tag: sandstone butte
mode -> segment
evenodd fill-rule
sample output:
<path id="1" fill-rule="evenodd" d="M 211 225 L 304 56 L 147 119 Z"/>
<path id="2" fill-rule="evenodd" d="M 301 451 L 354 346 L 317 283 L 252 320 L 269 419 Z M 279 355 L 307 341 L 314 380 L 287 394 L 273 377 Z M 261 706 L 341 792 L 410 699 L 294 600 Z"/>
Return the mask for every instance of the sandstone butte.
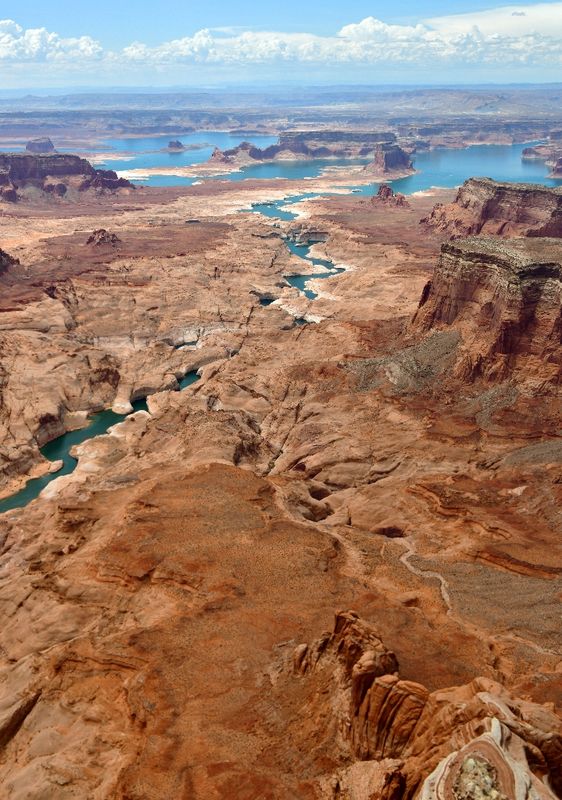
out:
<path id="1" fill-rule="evenodd" d="M 412 161 L 409 155 L 399 144 L 393 143 L 379 143 L 375 148 L 373 161 L 365 167 L 365 171 L 373 173 L 376 175 L 397 177 L 407 175 L 415 172 Z"/>
<path id="2" fill-rule="evenodd" d="M 284 197 L 290 185 L 251 182 L 197 186 L 183 191 L 149 190 L 83 197 L 48 216 L 40 202 L 10 206 L 3 219 L 0 313 L 0 420 L 2 493 L 48 468 L 37 446 L 84 421 L 84 413 L 148 395 L 148 410 L 132 414 L 108 432 L 77 447 L 77 470 L 52 482 L 36 501 L 0 516 L 0 762 L 3 794 L 13 800 L 158 800 L 162 798 L 352 800 L 554 800 L 562 796 L 562 665 L 560 649 L 562 450 L 560 443 L 560 241 L 544 236 L 555 235 L 559 192 L 469 180 L 457 198 L 418 196 L 394 203 L 387 191 L 375 202 L 352 195 L 305 201 L 298 219 L 283 222 L 245 211 L 251 204 Z M 319 296 L 312 302 L 287 283 L 286 276 L 305 269 L 286 247 L 286 237 L 315 242 L 312 254 L 349 268 L 328 280 L 311 280 Z M 190 370 L 199 370 L 201 380 L 179 393 L 177 381 Z M 487 234 L 449 241 L 461 231 Z"/>

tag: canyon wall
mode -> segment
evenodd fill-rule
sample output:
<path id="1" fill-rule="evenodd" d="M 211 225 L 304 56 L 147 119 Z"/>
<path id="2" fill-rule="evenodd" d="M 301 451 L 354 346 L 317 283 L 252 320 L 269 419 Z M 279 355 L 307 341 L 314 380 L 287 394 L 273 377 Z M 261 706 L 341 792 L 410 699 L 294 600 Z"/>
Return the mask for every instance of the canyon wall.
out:
<path id="1" fill-rule="evenodd" d="M 514 370 L 524 368 L 527 379 L 540 374 L 544 380 L 558 382 L 562 376 L 562 360 L 560 349 L 562 326 L 562 251 L 559 240 L 540 238 L 524 238 L 505 240 L 489 237 L 470 237 L 443 244 L 440 258 L 431 280 L 425 287 L 413 325 L 415 330 L 425 332 L 451 327 L 462 333 L 464 355 L 459 370 L 466 377 L 504 378 Z"/>
<path id="2" fill-rule="evenodd" d="M 423 220 L 423 224 L 452 237 L 462 237 L 475 234 L 487 234 L 495 236 L 523 236 L 562 237 L 562 188 L 553 189 L 533 184 L 502 183 L 486 178 L 471 178 L 461 186 L 453 203 L 436 206 L 431 215 Z"/>

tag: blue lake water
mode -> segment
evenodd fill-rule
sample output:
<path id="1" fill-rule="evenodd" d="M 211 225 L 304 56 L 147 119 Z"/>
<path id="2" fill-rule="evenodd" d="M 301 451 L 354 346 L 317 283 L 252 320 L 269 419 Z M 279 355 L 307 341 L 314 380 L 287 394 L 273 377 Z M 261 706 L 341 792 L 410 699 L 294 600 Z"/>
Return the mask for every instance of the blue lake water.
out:
<path id="1" fill-rule="evenodd" d="M 230 149 L 240 144 L 244 139 L 243 135 L 212 131 L 203 131 L 177 136 L 170 135 L 134 138 L 112 138 L 103 141 L 100 148 L 103 152 L 112 153 L 104 162 L 104 167 L 116 170 L 185 166 L 207 162 L 216 146 L 223 150 Z M 253 135 L 245 137 L 258 147 L 264 148 L 277 143 L 278 136 Z M 187 150 L 176 152 L 160 152 L 175 138 L 187 147 L 191 145 L 204 145 L 199 149 Z"/>
<path id="2" fill-rule="evenodd" d="M 292 254 L 316 265 L 320 265 L 331 271 L 312 275 L 308 274 L 299 274 L 286 276 L 287 283 L 296 288 L 304 294 L 308 299 L 313 300 L 318 296 L 313 290 L 308 288 L 307 283 L 312 279 L 327 279 L 345 271 L 343 268 L 335 268 L 332 261 L 316 258 L 310 255 L 311 244 L 305 244 L 297 243 L 291 240 L 286 240 L 286 245 Z"/>
<path id="3" fill-rule="evenodd" d="M 0 500 L 0 514 L 10 510 L 22 507 L 38 497 L 41 491 L 52 481 L 61 476 L 69 474 L 75 469 L 77 462 L 70 454 L 70 450 L 75 446 L 81 444 L 87 440 L 106 433 L 110 427 L 124 420 L 126 416 L 117 414 L 110 410 L 105 410 L 89 417 L 87 427 L 67 433 L 49 442 L 40 449 L 41 454 L 48 460 L 52 462 L 63 460 L 63 466 L 58 472 L 42 476 L 28 481 L 24 488 L 10 496 Z M 186 374 L 179 382 L 179 389 L 182 390 L 195 383 L 200 378 L 195 370 Z M 133 413 L 142 410 L 147 410 L 147 404 L 146 399 L 140 399 L 132 403 Z"/>
<path id="4" fill-rule="evenodd" d="M 542 161 L 522 161 L 521 155 L 524 148 L 536 143 L 513 145 L 476 145 L 461 150 L 439 149 L 419 153 L 414 156 L 414 165 L 418 172 L 412 176 L 392 181 L 393 188 L 400 193 L 409 194 L 435 187 L 453 188 L 461 184 L 470 177 L 487 177 L 502 181 L 514 182 L 539 183 L 548 186 L 562 185 L 562 180 L 551 179 L 547 177 L 549 169 Z M 359 188 L 359 193 L 369 195 L 378 190 L 378 183 Z"/>
<path id="5" fill-rule="evenodd" d="M 545 164 L 538 161 L 525 162 L 521 160 L 522 149 L 532 143 L 514 145 L 478 145 L 460 150 L 441 149 L 415 154 L 417 174 L 391 182 L 395 190 L 407 194 L 435 187 L 453 188 L 471 177 L 488 177 L 504 181 L 537 183 L 549 186 L 562 185 L 562 181 L 548 178 Z M 178 137 L 184 144 L 207 143 L 202 149 L 173 153 L 159 152 L 173 136 L 121 139 L 110 139 L 103 143 L 103 149 L 111 148 L 116 155 L 106 161 L 105 167 L 119 170 L 202 163 L 207 160 L 215 146 L 225 150 L 240 143 L 240 135 L 216 132 L 199 132 Z M 36 497 L 50 481 L 73 470 L 77 462 L 68 454 L 71 447 L 97 435 L 105 433 L 110 426 L 124 419 L 109 410 L 92 416 L 87 428 L 71 432 L 45 445 L 40 451 L 49 461 L 63 459 L 63 468 L 57 473 L 32 480 L 17 494 L 0 501 L 0 513 L 25 505 Z M 299 180 L 316 177 L 327 167 L 365 162 L 317 160 L 260 164 L 246 168 L 240 172 L 219 176 L 223 180 L 238 181 L 248 178 Z M 314 193 L 305 193 L 273 203 L 255 204 L 250 210 L 274 218 L 291 220 L 297 215 L 281 208 L 318 195 Z M 316 276 L 304 275 L 288 276 L 287 280 L 312 300 L 318 296 L 306 286 L 311 277 L 329 278 L 342 270 L 333 270 Z M 310 257 L 310 247 L 287 240 L 287 246 L 294 255 L 331 269 L 332 262 Z M 197 179 L 168 176 L 152 176 L 151 185 L 190 185 Z M 265 147 L 276 142 L 276 136 L 250 136 L 256 146 Z M 354 188 L 358 194 L 371 195 L 378 191 L 378 182 Z M 192 371 L 179 382 L 180 390 L 192 385 L 198 376 Z M 144 400 L 134 404 L 135 410 L 147 407 Z M 304 320 L 298 319 L 296 324 L 303 324 Z"/>

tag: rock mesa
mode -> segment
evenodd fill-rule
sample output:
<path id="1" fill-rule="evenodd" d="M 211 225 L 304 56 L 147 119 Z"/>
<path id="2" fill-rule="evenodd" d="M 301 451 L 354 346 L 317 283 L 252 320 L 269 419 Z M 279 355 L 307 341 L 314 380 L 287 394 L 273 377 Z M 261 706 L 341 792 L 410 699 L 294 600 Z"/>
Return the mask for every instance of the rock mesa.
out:
<path id="1" fill-rule="evenodd" d="M 461 186 L 453 203 L 436 206 L 430 216 L 421 222 L 448 234 L 453 238 L 479 234 L 485 234 L 497 236 L 537 236 L 562 237 L 562 187 L 554 189 L 532 184 L 501 183 L 487 178 L 471 178 Z"/>
<path id="2" fill-rule="evenodd" d="M 443 244 L 440 258 L 430 282 L 425 286 L 414 321 L 414 329 L 426 332 L 453 327 L 462 334 L 464 356 L 461 371 L 463 377 L 503 378 L 515 370 L 524 369 L 522 377 L 540 373 L 542 380 L 558 381 L 561 374 L 560 335 L 562 328 L 562 253 L 558 239 L 523 238 L 506 241 L 489 237 L 471 237 Z"/>

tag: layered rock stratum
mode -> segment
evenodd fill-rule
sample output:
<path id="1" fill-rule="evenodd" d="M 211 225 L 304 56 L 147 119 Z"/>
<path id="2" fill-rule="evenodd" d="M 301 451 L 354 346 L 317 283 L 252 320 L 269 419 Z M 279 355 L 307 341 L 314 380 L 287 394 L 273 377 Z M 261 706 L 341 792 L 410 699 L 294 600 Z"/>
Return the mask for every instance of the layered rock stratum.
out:
<path id="1" fill-rule="evenodd" d="M 516 371 L 520 373 L 520 379 L 548 381 L 558 384 L 562 378 L 560 345 L 562 328 L 562 251 L 559 239 L 523 238 L 507 240 L 488 237 L 471 237 L 444 244 L 433 277 L 424 289 L 414 325 L 425 331 L 453 328 L 462 335 L 463 355 L 460 370 L 467 379 L 478 375 L 501 380 Z"/>
<path id="2" fill-rule="evenodd" d="M 149 188 L 127 196 L 81 193 L 62 219 L 45 205 L 8 206 L 1 219 L 3 247 L 20 261 L 0 275 L 0 423 L 3 494 L 15 490 L 26 476 L 52 468 L 37 449 L 45 441 L 84 422 L 86 413 L 148 397 L 148 411 L 140 411 L 74 449 L 76 470 L 53 481 L 34 502 L 0 515 L 0 766 L 4 790 L 12 800 L 205 798 L 347 800 L 489 797 L 529 800 L 560 795 L 561 647 L 559 618 L 562 572 L 559 555 L 562 497 L 558 365 L 544 358 L 546 343 L 555 341 L 558 256 L 549 240 L 449 242 L 440 256 L 446 234 L 418 224 L 440 197 L 419 195 L 402 204 L 342 195 L 303 201 L 294 220 L 276 220 L 246 211 L 255 203 L 280 200 L 291 192 L 338 191 L 343 177 L 299 183 L 213 182 L 176 191 Z M 311 301 L 285 280 L 305 269 L 318 296 Z M 497 345 L 506 326 L 515 360 L 496 370 Z M 85 245 L 90 233 L 103 230 L 120 238 L 116 247 Z M 314 243 L 307 263 L 290 254 L 286 240 Z M 467 378 L 458 365 L 482 351 L 484 368 Z M 327 280 L 314 258 L 343 267 Z M 194 370 L 200 379 L 181 392 L 178 381 Z"/>
<path id="3" fill-rule="evenodd" d="M 95 169 L 87 160 L 74 155 L 54 153 L 55 154 L 35 153 L 0 153 L 0 195 L 5 201 L 14 202 L 26 195 L 26 190 L 40 190 L 48 194 L 64 196 L 70 187 L 80 192 L 92 189 L 100 191 L 114 191 L 118 189 L 131 189 L 135 187 L 128 180 L 121 178 L 112 170 Z"/>
<path id="4" fill-rule="evenodd" d="M 390 142 L 376 144 L 373 161 L 365 167 L 365 170 L 379 175 L 406 175 L 414 172 L 413 165 L 409 155 L 400 145 Z"/>
<path id="5" fill-rule="evenodd" d="M 305 698 L 303 720 L 289 732 L 312 752 L 331 740 L 340 746 L 342 763 L 346 756 L 353 763 L 322 779 L 334 797 L 356 797 L 389 800 L 416 797 L 422 800 L 445 800 L 461 798 L 499 798 L 555 800 L 562 787 L 562 719 L 544 707 L 512 698 L 498 683 L 481 677 L 464 686 L 430 692 L 421 684 L 401 679 L 396 655 L 385 647 L 375 626 L 367 623 L 352 612 L 339 612 L 332 632 L 309 644 L 301 644 L 294 650 L 292 668 Z"/>
<path id="6" fill-rule="evenodd" d="M 29 140 L 26 144 L 26 151 L 33 153 L 55 153 L 55 147 L 52 141 L 49 137 L 40 137 L 35 139 Z"/>
<path id="7" fill-rule="evenodd" d="M 552 189 L 534 184 L 519 184 L 498 182 L 487 178 L 471 178 L 460 187 L 454 202 L 437 206 L 423 222 L 429 226 L 452 237 L 460 237 L 476 234 L 486 234 L 496 236 L 527 236 L 562 237 L 562 188 Z"/>

